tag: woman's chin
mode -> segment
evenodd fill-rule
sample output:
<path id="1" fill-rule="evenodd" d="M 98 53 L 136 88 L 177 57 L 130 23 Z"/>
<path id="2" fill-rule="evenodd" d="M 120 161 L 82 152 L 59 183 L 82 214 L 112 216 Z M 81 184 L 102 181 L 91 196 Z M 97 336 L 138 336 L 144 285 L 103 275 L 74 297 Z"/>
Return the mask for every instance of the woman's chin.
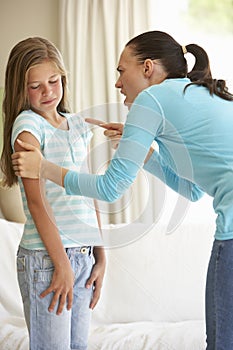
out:
<path id="1" fill-rule="evenodd" d="M 124 101 L 124 104 L 129 110 L 132 104 L 131 102 L 127 101 L 127 97 Z"/>

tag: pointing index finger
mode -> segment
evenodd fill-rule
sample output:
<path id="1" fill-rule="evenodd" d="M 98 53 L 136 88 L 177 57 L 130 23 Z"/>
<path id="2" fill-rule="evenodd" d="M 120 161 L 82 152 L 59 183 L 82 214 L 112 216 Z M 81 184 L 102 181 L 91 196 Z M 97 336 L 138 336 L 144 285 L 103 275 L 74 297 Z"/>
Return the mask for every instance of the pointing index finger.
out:
<path id="1" fill-rule="evenodd" d="M 107 123 L 104 122 L 104 121 L 92 118 L 85 118 L 85 121 L 88 123 L 99 126 L 103 128 L 107 129 L 109 128 Z"/>

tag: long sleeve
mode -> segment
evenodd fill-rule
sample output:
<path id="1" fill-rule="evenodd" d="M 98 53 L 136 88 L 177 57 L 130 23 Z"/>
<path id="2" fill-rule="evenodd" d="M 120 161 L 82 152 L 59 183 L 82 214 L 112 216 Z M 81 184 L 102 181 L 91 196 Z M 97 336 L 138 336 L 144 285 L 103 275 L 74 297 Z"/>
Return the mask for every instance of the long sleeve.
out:
<path id="1" fill-rule="evenodd" d="M 97 199 L 112 202 L 120 198 L 133 182 L 135 179 L 139 170 L 143 165 L 144 160 L 149 149 L 144 146 L 143 145 L 132 140 L 126 140 L 126 136 L 124 136 L 124 140 L 122 140 L 119 149 L 116 153 L 104 175 L 98 175 L 78 173 L 73 171 L 70 171 L 66 174 L 64 182 L 67 194 L 73 194 L 96 198 Z"/>
<path id="2" fill-rule="evenodd" d="M 198 200 L 205 194 L 198 186 L 194 184 L 190 181 L 180 177 L 165 163 L 160 155 L 155 151 L 154 151 L 148 161 L 144 166 L 144 169 L 149 172 L 153 175 L 157 177 L 172 189 L 188 199 L 193 202 Z"/>
<path id="3" fill-rule="evenodd" d="M 86 174 L 70 171 L 65 175 L 64 184 L 67 194 L 73 194 L 96 198 L 97 199 L 112 202 L 121 197 L 134 181 L 139 170 L 143 167 L 144 161 L 156 134 L 158 133 L 162 126 L 163 120 L 158 112 L 151 108 L 146 109 L 135 103 L 131 108 L 128 115 L 121 141 L 116 152 L 107 169 L 104 175 L 100 175 Z"/>

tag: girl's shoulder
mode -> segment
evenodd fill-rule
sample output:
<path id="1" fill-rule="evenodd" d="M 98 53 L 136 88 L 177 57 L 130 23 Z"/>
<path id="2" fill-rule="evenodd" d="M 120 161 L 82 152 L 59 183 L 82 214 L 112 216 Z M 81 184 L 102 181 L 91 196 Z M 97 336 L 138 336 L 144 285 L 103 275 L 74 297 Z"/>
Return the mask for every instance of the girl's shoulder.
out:
<path id="1" fill-rule="evenodd" d="M 44 124 L 45 119 L 38 114 L 34 112 L 31 110 L 24 110 L 16 117 L 14 125 L 15 124 L 28 123 L 32 125 L 37 125 L 37 127 L 40 125 Z"/>
<path id="2" fill-rule="evenodd" d="M 30 110 L 25 110 L 20 113 L 15 120 L 13 125 L 11 137 L 11 140 L 12 148 L 14 144 L 16 139 L 20 133 L 25 132 L 25 131 L 30 133 L 35 136 L 38 140 L 41 145 L 43 142 L 44 136 L 44 122 L 43 124 L 44 119 L 40 116 L 34 112 Z"/>

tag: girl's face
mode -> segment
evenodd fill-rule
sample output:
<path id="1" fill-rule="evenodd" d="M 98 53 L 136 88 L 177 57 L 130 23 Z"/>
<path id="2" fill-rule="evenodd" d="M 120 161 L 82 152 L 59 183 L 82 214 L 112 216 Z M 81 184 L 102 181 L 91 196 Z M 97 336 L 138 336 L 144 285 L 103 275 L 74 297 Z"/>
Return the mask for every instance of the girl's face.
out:
<path id="1" fill-rule="evenodd" d="M 130 106 L 139 93 L 143 90 L 149 86 L 149 83 L 145 76 L 144 66 L 143 63 L 138 62 L 136 56 L 134 56 L 131 48 L 126 46 L 120 57 L 119 63 L 117 69 L 120 74 L 118 79 L 115 84 L 115 87 L 121 89 L 120 92 L 126 96 L 124 103 L 126 105 L 130 108 Z"/>
<path id="2" fill-rule="evenodd" d="M 61 75 L 58 70 L 55 64 L 49 61 L 46 61 L 33 67 L 29 70 L 28 74 L 27 89 L 30 106 L 31 109 L 37 113 L 45 117 L 57 112 L 57 107 L 62 99 L 63 93 Z"/>

